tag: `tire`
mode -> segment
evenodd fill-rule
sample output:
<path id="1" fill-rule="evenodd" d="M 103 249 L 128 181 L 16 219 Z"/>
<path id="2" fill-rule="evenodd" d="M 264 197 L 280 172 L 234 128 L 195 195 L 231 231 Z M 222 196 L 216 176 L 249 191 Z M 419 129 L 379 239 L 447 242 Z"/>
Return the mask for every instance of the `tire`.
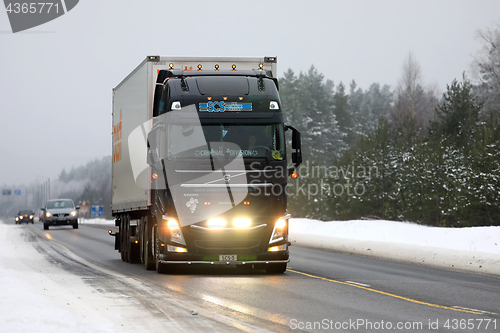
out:
<path id="1" fill-rule="evenodd" d="M 79 225 L 78 227 L 78 222 L 73 224 L 73 229 L 78 229 Z"/>
<path id="2" fill-rule="evenodd" d="M 160 241 L 157 237 L 156 239 L 156 229 L 154 233 L 155 235 L 155 265 L 157 273 L 161 274 L 165 274 L 168 272 L 167 265 L 168 264 L 162 264 L 160 261 L 159 255 Z"/>
<path id="3" fill-rule="evenodd" d="M 49 228 L 48 224 L 44 223 L 44 230 L 49 230 Z"/>
<path id="4" fill-rule="evenodd" d="M 127 216 L 123 215 L 120 218 L 120 232 L 119 230 L 120 238 L 120 252 L 122 261 L 127 262 L 128 260 L 128 252 L 127 254 L 128 248 L 127 244 L 124 240 L 128 239 L 128 228 L 126 228 L 126 217 Z"/>
<path id="5" fill-rule="evenodd" d="M 267 264 L 266 268 L 265 269 L 266 273 L 271 274 L 282 274 L 286 271 L 287 267 L 287 263 L 279 263 L 275 264 Z"/>
<path id="6" fill-rule="evenodd" d="M 147 215 L 146 217 L 144 217 L 143 229 L 141 233 L 141 245 L 142 253 L 141 260 L 144 265 L 146 270 L 154 270 L 156 267 L 155 263 L 155 259 L 153 255 L 152 246 L 150 220 Z"/>

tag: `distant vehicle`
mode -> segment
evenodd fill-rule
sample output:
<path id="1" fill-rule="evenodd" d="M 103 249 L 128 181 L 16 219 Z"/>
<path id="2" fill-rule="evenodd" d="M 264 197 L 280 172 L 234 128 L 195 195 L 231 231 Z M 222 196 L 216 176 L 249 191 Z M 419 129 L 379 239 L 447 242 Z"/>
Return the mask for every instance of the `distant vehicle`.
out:
<path id="1" fill-rule="evenodd" d="M 80 208 L 79 206 L 75 206 L 73 201 L 70 199 L 52 199 L 47 202 L 46 207 L 42 207 L 43 215 L 42 213 L 43 218 L 44 230 L 48 230 L 49 226 L 72 225 L 74 230 L 78 228 L 78 211 Z"/>
<path id="2" fill-rule="evenodd" d="M 35 214 L 33 210 L 20 210 L 16 216 L 15 218 L 16 224 L 21 224 L 22 222 L 29 223 L 34 223 L 34 216 Z"/>

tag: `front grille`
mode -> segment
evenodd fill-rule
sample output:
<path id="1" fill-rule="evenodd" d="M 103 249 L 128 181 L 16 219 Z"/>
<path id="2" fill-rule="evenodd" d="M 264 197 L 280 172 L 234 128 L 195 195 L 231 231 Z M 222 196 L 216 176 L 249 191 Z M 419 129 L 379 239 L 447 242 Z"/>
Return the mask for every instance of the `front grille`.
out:
<path id="1" fill-rule="evenodd" d="M 196 247 L 207 250 L 249 250 L 257 248 L 260 246 L 260 240 L 256 240 L 234 241 L 226 241 L 204 240 L 197 240 L 194 242 Z"/>

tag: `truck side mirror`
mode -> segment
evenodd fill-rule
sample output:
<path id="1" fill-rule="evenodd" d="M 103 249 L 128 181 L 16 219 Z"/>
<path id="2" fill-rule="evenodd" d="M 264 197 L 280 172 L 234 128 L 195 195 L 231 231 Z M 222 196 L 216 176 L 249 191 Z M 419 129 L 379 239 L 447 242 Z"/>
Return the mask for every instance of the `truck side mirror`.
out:
<path id="1" fill-rule="evenodd" d="M 295 164 L 294 167 L 289 169 L 289 174 L 293 173 L 296 168 L 302 163 L 301 141 L 301 137 L 300 132 L 293 127 L 291 126 L 285 126 L 285 131 L 289 129 L 293 130 L 292 131 L 292 149 L 295 150 L 292 154 L 292 162 Z"/>
<path id="2" fill-rule="evenodd" d="M 147 155 L 147 164 L 151 166 L 151 167 L 156 166 L 161 163 L 160 146 L 160 135 L 165 126 L 161 123 L 156 123 L 148 134 L 147 141 L 148 152 Z"/>

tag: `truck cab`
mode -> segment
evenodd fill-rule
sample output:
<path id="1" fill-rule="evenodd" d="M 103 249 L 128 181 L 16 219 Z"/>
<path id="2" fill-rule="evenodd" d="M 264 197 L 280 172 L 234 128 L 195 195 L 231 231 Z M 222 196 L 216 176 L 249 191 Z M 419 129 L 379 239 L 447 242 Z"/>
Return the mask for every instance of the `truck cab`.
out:
<path id="1" fill-rule="evenodd" d="M 174 263 L 201 264 L 224 264 L 247 265 L 265 269 L 269 272 L 284 272 L 289 261 L 288 242 L 288 222 L 286 188 L 288 173 L 284 132 L 288 129 L 283 122 L 277 82 L 270 73 L 257 70 L 234 72 L 202 72 L 164 71 L 159 73 L 159 81 L 163 80 L 155 102 L 157 108 L 152 130 L 149 134 L 150 159 L 154 185 L 165 209 L 161 213 L 161 220 L 156 231 L 157 247 L 157 264 L 162 266 Z"/>

